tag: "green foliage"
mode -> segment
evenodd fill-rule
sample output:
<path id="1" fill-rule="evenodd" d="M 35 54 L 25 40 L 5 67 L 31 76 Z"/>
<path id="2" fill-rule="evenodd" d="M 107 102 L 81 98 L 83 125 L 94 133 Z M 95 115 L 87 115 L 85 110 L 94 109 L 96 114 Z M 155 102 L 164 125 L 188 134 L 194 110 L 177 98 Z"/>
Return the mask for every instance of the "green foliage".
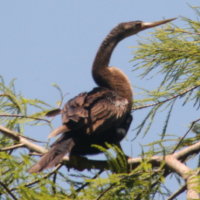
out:
<path id="1" fill-rule="evenodd" d="M 145 160 L 136 168 L 129 173 L 108 173 L 108 176 L 105 178 L 100 177 L 95 179 L 87 180 L 91 186 L 81 191 L 81 193 L 77 197 L 77 199 L 99 199 L 97 198 L 106 199 L 110 199 L 110 198 L 119 200 L 122 199 L 152 199 L 155 193 L 160 194 L 164 193 L 159 187 L 163 180 L 162 175 L 163 173 L 162 168 L 158 169 L 156 174 L 152 166 L 148 161 L 149 160 Z M 156 182 L 156 188 L 154 186 Z"/>
<path id="2" fill-rule="evenodd" d="M 31 163 L 30 157 L 27 152 L 22 149 L 18 150 L 17 152 L 15 148 L 10 148 L 10 150 L 3 150 L 9 147 L 11 147 L 17 143 L 1 134 L 0 135 L 0 177 L 1 177 L 0 184 L 0 199 L 20 199 L 24 200 L 31 199 L 37 200 L 46 199 L 56 199 L 54 200 L 62 199 L 66 199 L 66 194 L 62 188 L 55 186 L 55 184 L 52 180 L 48 178 L 44 178 L 44 175 L 31 176 L 27 172 L 27 168 Z M 45 113 L 51 108 L 48 104 L 40 100 L 36 99 L 29 99 L 24 97 L 16 92 L 14 85 L 14 80 L 10 82 L 7 87 L 2 77 L 0 79 L 0 125 L 2 125 L 23 134 L 24 126 L 30 125 L 33 126 L 44 124 L 42 125 L 50 125 L 50 121 L 46 120 L 44 117 Z M 53 187 L 57 189 L 57 193 L 55 196 Z"/>
<path id="3" fill-rule="evenodd" d="M 141 133 L 146 134 L 149 130 L 159 110 L 160 111 L 166 111 L 166 119 L 161 134 L 163 138 L 166 133 L 169 120 L 174 106 L 178 101 L 182 100 L 182 104 L 191 103 L 198 109 L 200 108 L 200 44 L 200 22 L 191 20 L 187 18 L 181 18 L 187 24 L 187 28 L 181 28 L 171 24 L 164 26 L 164 28 L 158 28 L 152 33 L 151 37 L 147 38 L 141 42 L 139 44 L 132 60 L 135 64 L 133 70 L 139 72 L 141 78 L 149 78 L 159 83 L 156 89 L 143 89 L 142 98 L 134 102 L 135 104 L 134 109 L 148 108 L 149 106 L 150 109 L 143 121 L 137 126 L 137 134 Z M 196 13 L 199 15 L 199 8 L 195 8 Z"/>
<path id="4" fill-rule="evenodd" d="M 189 32 L 184 29 L 178 28 L 172 25 L 169 25 L 163 29 L 159 28 L 151 35 L 153 36 L 143 43 L 141 42 L 138 49 L 136 51 L 133 60 L 141 60 L 141 62 L 137 64 L 139 66 L 134 70 L 142 69 L 143 72 L 141 74 L 142 77 L 149 75 L 156 72 L 164 76 L 159 87 L 167 88 L 170 93 L 167 94 L 180 92 L 188 89 L 188 88 L 200 85 L 200 79 L 199 81 L 200 73 L 200 59 L 199 61 L 200 54 L 199 47 L 200 34 L 197 34 L 199 30 L 200 26 L 200 22 L 195 22 L 185 18 L 183 20 L 187 22 L 189 26 Z M 157 97 L 167 95 L 166 91 L 162 93 L 161 88 L 158 89 L 159 93 L 155 92 Z M 154 94 L 151 96 L 155 96 Z"/>
<path id="5" fill-rule="evenodd" d="M 127 172 L 128 168 L 126 155 L 125 157 L 124 153 L 119 146 L 108 144 L 106 144 L 106 148 L 103 147 L 98 145 L 92 145 L 95 147 L 105 154 L 109 167 L 109 169 L 113 172 L 118 173 Z"/>
<path id="6" fill-rule="evenodd" d="M 42 121 L 41 119 L 42 119 L 47 111 L 50 107 L 48 104 L 40 100 L 36 99 L 29 99 L 24 97 L 20 94 L 15 91 L 15 87 L 14 84 L 15 80 L 11 81 L 7 87 L 2 77 L 0 77 L 0 124 L 1 124 L 13 130 L 15 130 L 21 133 L 23 132 L 23 127 L 26 123 L 31 122 L 34 124 L 37 122 Z M 34 110 L 34 114 L 30 114 L 30 110 Z"/>

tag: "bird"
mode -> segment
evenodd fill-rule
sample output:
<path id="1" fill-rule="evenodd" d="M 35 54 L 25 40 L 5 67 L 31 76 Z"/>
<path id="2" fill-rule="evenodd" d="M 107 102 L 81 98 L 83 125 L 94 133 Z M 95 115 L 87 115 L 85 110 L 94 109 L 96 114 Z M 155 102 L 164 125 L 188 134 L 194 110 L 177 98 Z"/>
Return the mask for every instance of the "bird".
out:
<path id="1" fill-rule="evenodd" d="M 61 114 L 62 118 L 62 125 L 57 128 L 50 133 L 49 138 L 61 135 L 51 146 L 48 152 L 43 155 L 38 162 L 29 169 L 30 174 L 40 172 L 45 169 L 54 167 L 61 162 L 63 157 L 67 154 L 70 156 L 81 156 L 97 154 L 101 152 L 98 148 L 94 147 L 94 145 L 98 145 L 106 147 L 106 143 L 120 145 L 120 141 L 125 137 L 132 121 L 132 115 L 131 115 L 133 100 L 133 94 L 131 84 L 127 76 L 118 68 L 109 66 L 110 59 L 113 51 L 116 46 L 121 40 L 138 33 L 143 30 L 170 22 L 176 18 L 172 18 L 154 22 L 133 21 L 121 23 L 114 27 L 109 34 L 105 37 L 98 50 L 92 66 L 92 76 L 97 86 L 89 92 L 84 92 L 69 100 L 62 109 L 58 109 L 48 112 L 46 116 L 53 116 Z"/>

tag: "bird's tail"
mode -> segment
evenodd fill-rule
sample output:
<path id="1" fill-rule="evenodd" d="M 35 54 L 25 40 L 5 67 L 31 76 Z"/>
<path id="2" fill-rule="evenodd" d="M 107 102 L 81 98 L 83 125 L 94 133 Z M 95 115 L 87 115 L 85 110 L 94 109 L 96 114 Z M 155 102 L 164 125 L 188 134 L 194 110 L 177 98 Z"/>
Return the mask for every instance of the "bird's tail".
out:
<path id="1" fill-rule="evenodd" d="M 33 173 L 41 172 L 42 170 L 56 166 L 62 159 L 65 155 L 66 154 L 71 152 L 71 150 L 75 144 L 73 138 L 71 138 L 69 133 L 64 133 L 59 139 L 52 144 L 50 150 L 42 156 L 40 160 L 33 166 L 28 170 L 28 172 Z"/>

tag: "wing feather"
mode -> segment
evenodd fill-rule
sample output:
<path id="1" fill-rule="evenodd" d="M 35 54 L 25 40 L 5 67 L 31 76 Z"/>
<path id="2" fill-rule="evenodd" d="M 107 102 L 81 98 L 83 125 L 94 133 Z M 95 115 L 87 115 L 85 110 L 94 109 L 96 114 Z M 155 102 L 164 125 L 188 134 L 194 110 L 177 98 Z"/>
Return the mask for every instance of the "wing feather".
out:
<path id="1" fill-rule="evenodd" d="M 108 89 L 102 88 L 94 88 L 91 92 L 87 93 L 82 93 L 77 96 L 66 103 L 62 111 L 61 110 L 62 116 L 62 120 L 63 124 L 62 128 L 56 130 L 51 133 L 49 137 L 55 136 L 61 133 L 62 129 L 65 130 L 64 126 L 69 130 L 76 130 L 80 129 L 83 133 L 87 134 L 91 134 L 94 132 L 100 132 L 106 130 L 108 127 L 117 126 L 123 121 L 128 109 L 128 100 L 125 99 L 117 95 L 112 91 Z"/>

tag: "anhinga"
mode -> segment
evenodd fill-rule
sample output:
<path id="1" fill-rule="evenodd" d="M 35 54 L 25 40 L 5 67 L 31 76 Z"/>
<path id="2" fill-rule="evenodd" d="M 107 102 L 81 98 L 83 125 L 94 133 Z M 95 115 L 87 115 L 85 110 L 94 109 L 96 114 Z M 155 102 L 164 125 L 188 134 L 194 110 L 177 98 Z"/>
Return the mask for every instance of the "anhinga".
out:
<path id="1" fill-rule="evenodd" d="M 55 166 L 61 161 L 65 154 L 69 153 L 69 155 L 86 155 L 99 153 L 100 151 L 92 146 L 94 144 L 105 146 L 105 143 L 118 144 L 125 136 L 128 130 L 132 120 L 131 112 L 133 95 L 131 85 L 126 75 L 118 69 L 114 67 L 108 67 L 111 55 L 118 42 L 127 37 L 136 34 L 142 30 L 164 24 L 173 20 L 174 19 L 168 19 L 151 23 L 147 23 L 140 21 L 136 21 L 121 23 L 113 29 L 103 41 L 96 55 L 92 68 L 92 75 L 94 80 L 98 86 L 89 92 L 82 93 L 67 102 L 62 110 L 58 110 L 58 112 L 51 112 L 47 115 L 52 115 L 60 113 L 62 114 L 62 123 L 63 125 L 53 131 L 49 137 L 52 137 L 62 133 L 61 137 L 56 140 L 51 146 L 50 150 L 45 154 L 41 158 L 28 172 L 39 172 L 47 168 Z"/>

